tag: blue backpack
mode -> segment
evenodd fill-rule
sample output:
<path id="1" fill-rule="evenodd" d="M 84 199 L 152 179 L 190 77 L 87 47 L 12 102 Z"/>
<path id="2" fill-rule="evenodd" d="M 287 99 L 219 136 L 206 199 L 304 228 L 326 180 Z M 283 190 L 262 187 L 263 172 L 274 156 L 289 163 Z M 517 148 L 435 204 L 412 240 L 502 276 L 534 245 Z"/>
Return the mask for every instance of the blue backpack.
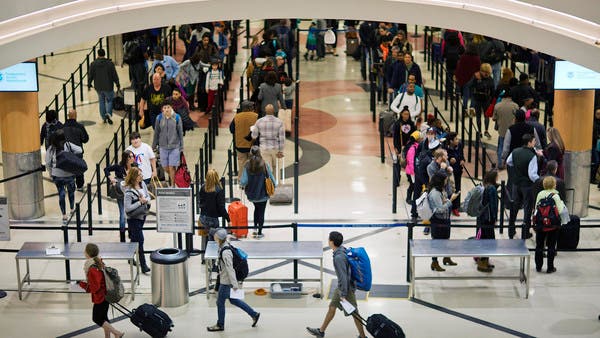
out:
<path id="1" fill-rule="evenodd" d="M 361 247 L 357 248 L 347 248 L 346 253 L 348 261 L 350 265 L 351 271 L 351 279 L 356 282 L 357 289 L 365 291 L 370 291 L 372 283 L 372 274 L 370 260 L 367 253 L 365 249 Z"/>

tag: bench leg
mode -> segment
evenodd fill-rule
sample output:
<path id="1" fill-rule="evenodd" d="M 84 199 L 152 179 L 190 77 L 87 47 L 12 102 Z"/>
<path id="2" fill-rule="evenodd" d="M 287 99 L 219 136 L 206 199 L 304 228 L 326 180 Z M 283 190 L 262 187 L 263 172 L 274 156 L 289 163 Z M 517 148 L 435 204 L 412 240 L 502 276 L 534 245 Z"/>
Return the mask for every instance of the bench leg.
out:
<path id="1" fill-rule="evenodd" d="M 410 264 L 409 268 L 410 272 L 410 293 L 409 291 L 410 298 L 414 298 L 415 288 L 415 257 L 411 255 L 410 260 Z"/>
<path id="2" fill-rule="evenodd" d="M 526 293 L 525 298 L 528 299 L 529 292 L 530 274 L 530 263 L 531 257 L 529 256 L 527 256 L 527 260 L 526 275 Z"/>

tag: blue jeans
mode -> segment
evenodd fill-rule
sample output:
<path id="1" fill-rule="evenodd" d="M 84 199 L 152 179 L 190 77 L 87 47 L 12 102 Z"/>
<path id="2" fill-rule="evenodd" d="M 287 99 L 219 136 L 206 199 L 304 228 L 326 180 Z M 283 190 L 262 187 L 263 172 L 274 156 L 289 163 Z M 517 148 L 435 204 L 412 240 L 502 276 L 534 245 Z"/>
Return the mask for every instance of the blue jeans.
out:
<path id="1" fill-rule="evenodd" d="M 218 291 L 217 301 L 216 301 L 218 313 L 218 319 L 217 323 L 220 327 L 224 327 L 225 313 L 225 301 L 229 298 L 230 303 L 238 307 L 244 311 L 250 316 L 254 318 L 258 313 L 242 300 L 238 299 L 230 299 L 230 293 L 231 285 L 227 285 L 221 284 Z"/>
<path id="2" fill-rule="evenodd" d="M 113 109 L 113 105 L 114 93 L 111 89 L 111 91 L 97 91 L 99 102 L 99 110 L 101 119 L 104 120 L 109 117 L 112 117 Z"/>
<path id="3" fill-rule="evenodd" d="M 143 227 L 146 219 L 142 220 L 130 218 L 127 220 L 129 228 L 129 237 L 132 242 L 138 242 L 139 263 L 142 268 L 147 266 L 144 253 L 144 240 Z"/>
<path id="4" fill-rule="evenodd" d="M 66 214 L 65 189 L 68 191 L 68 195 L 70 207 L 72 211 L 75 207 L 75 196 L 74 196 L 76 188 L 75 181 L 75 176 L 65 177 L 59 177 L 53 176 L 53 181 L 57 188 L 59 196 L 59 204 L 62 214 L 64 215 Z"/>
<path id="5" fill-rule="evenodd" d="M 465 110 L 466 110 L 468 106 L 468 102 L 470 98 L 470 90 L 468 86 L 466 85 L 465 85 L 461 88 L 462 94 L 462 109 Z"/>
<path id="6" fill-rule="evenodd" d="M 125 215 L 124 206 L 124 199 L 120 198 L 122 199 L 117 199 L 117 201 L 119 212 L 119 223 L 120 231 L 125 231 L 126 227 Z"/>
<path id="7" fill-rule="evenodd" d="M 498 136 L 497 155 L 497 167 L 501 168 L 502 166 L 503 168 L 502 154 L 503 150 L 504 136 Z"/>

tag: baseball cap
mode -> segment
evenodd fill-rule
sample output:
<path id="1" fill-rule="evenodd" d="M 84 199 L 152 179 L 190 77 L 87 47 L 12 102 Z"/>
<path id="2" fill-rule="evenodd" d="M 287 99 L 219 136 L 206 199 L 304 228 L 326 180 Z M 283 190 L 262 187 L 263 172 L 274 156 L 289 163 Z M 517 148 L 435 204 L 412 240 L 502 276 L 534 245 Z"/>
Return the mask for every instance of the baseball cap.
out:
<path id="1" fill-rule="evenodd" d="M 436 139 L 432 140 L 434 141 L 429 142 L 428 147 L 431 151 L 432 150 L 438 147 L 439 145 L 440 147 L 440 142 Z"/>

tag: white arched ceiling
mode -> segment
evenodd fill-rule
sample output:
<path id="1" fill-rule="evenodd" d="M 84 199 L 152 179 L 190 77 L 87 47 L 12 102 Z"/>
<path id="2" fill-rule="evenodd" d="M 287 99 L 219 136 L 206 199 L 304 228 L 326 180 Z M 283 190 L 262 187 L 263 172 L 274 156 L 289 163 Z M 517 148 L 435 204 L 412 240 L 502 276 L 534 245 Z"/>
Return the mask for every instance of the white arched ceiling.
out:
<path id="1" fill-rule="evenodd" d="M 37 11 L 0 22 L 0 69 L 79 42 L 91 40 L 99 37 L 148 28 L 185 23 L 219 20 L 276 18 L 285 17 L 311 18 L 315 17 L 399 22 L 463 30 L 495 37 L 569 60 L 600 72 L 600 50 L 597 44 L 600 39 L 600 28 L 598 24 L 552 10 L 514 0 L 346 0 L 256 0 L 250 1 L 214 0 L 80 0 Z M 600 5 L 593 10 L 600 11 Z"/>

